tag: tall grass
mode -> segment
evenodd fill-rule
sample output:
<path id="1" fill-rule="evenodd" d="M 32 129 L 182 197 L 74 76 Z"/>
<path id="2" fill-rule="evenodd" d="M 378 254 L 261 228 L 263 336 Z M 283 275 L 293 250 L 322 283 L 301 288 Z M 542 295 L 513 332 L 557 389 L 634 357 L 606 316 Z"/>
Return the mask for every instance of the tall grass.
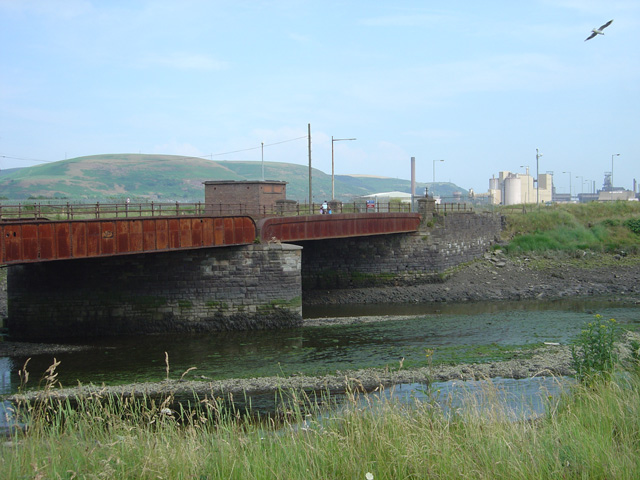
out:
<path id="1" fill-rule="evenodd" d="M 509 252 L 542 252 L 551 250 L 568 251 L 581 249 L 599 252 L 613 252 L 621 250 L 630 253 L 640 253 L 640 237 L 633 227 L 640 218 L 640 202 L 592 202 L 587 204 L 552 205 L 538 208 L 522 213 L 515 213 L 511 210 L 504 210 L 507 221 L 507 227 L 504 233 L 510 242 L 506 248 Z"/>
<path id="2" fill-rule="evenodd" d="M 246 417 L 212 399 L 205 399 L 191 411 L 170 409 L 167 404 L 95 396 L 84 399 L 77 409 L 62 401 L 29 407 L 33 419 L 26 434 L 15 434 L 10 443 L 0 447 L 0 470 L 2 478 L 72 478 L 325 479 L 365 479 L 368 472 L 376 479 L 441 478 L 555 479 L 560 478 L 640 478 L 640 377 L 634 372 L 609 381 L 577 386 L 558 401 L 549 401 L 548 414 L 536 420 L 511 421 L 509 412 L 496 402 L 488 408 L 469 402 L 467 408 L 446 413 L 428 402 L 401 403 L 393 398 L 377 406 L 364 404 L 353 395 L 343 409 L 319 416 L 319 408 L 309 417 L 302 398 L 292 396 L 282 411 L 280 421 L 249 422 Z M 489 383 L 485 397 L 499 397 Z"/>

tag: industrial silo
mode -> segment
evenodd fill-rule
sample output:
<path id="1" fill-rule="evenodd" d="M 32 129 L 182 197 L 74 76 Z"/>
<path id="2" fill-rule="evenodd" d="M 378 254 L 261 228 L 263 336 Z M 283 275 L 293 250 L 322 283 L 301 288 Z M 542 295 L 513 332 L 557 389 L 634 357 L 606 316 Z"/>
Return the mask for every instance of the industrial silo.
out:
<path id="1" fill-rule="evenodd" d="M 513 205 L 522 203 L 521 198 L 521 179 L 514 175 L 506 178 L 504 182 L 504 188 L 505 192 L 504 197 L 504 205 Z"/>

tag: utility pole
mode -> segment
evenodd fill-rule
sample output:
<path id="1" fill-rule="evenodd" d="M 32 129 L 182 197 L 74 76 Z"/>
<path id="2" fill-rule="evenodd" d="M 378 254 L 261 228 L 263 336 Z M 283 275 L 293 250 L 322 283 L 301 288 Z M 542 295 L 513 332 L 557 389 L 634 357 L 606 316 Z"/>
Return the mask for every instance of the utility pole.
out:
<path id="1" fill-rule="evenodd" d="M 335 200 L 334 176 L 334 142 L 339 141 L 352 141 L 357 139 L 355 138 L 349 138 L 335 139 L 332 135 L 332 166 L 331 175 L 332 197 L 332 201 Z"/>
<path id="2" fill-rule="evenodd" d="M 537 198 L 537 202 L 535 203 L 539 204 L 539 158 L 544 155 L 539 153 L 538 149 L 536 149 L 536 180 Z"/>
<path id="3" fill-rule="evenodd" d="M 311 145 L 311 133 L 310 122 L 308 125 L 308 147 L 309 169 L 309 202 L 310 214 L 312 214 L 312 178 Z"/>

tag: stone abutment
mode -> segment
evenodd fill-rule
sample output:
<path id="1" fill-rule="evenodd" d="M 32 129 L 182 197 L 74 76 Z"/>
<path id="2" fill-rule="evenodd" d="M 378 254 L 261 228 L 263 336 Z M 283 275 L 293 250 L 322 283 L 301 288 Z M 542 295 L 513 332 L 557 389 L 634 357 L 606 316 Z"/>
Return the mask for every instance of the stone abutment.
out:
<path id="1" fill-rule="evenodd" d="M 10 337 L 15 340 L 46 340 L 109 335 L 263 329 L 298 326 L 302 323 L 301 290 L 301 250 L 300 246 L 275 244 L 257 245 L 122 256 L 108 258 L 35 263 L 8 267 L 8 328 Z"/>

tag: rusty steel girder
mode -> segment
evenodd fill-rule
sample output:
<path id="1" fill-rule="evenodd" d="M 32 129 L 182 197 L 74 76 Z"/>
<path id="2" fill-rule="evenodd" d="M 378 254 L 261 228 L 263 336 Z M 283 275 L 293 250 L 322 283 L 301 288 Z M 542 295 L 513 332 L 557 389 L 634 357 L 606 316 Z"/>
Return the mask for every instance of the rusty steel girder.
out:
<path id="1" fill-rule="evenodd" d="M 336 214 L 281 217 L 273 217 L 260 220 L 257 224 L 261 241 L 266 242 L 275 240 L 284 242 L 289 241 L 319 240 L 324 239 L 413 232 L 418 230 L 422 216 L 417 213 L 364 213 L 362 214 Z"/>
<path id="2" fill-rule="evenodd" d="M 55 221 L 33 220 L 0 223 L 1 264 L 13 264 L 142 253 L 251 244 L 256 239 L 256 226 L 252 218 L 247 216 L 235 216 L 231 217 L 167 217 Z"/>

